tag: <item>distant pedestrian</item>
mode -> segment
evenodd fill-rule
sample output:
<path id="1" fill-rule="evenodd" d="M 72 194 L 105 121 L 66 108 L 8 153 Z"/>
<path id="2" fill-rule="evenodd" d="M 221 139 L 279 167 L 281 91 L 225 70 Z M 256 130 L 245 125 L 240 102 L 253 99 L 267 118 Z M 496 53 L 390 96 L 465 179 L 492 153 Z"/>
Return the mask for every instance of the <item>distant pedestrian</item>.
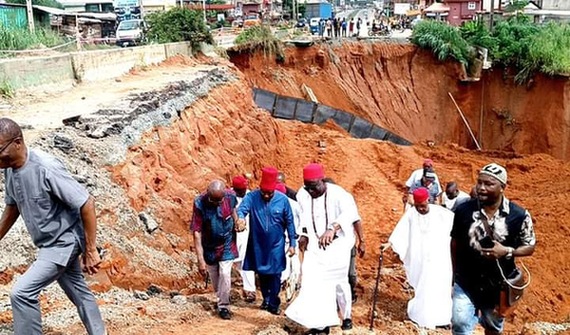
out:
<path id="1" fill-rule="evenodd" d="M 323 38 L 325 30 L 325 21 L 324 19 L 320 19 L 319 24 L 319 34 L 320 38 Z"/>
<path id="2" fill-rule="evenodd" d="M 354 19 L 352 19 L 349 24 L 349 36 L 353 37 L 353 34 L 355 23 Z"/>
<path id="3" fill-rule="evenodd" d="M 0 239 L 6 235 L 21 214 L 34 243 L 39 249 L 37 258 L 15 284 L 10 295 L 13 316 L 14 334 L 19 335 L 42 335 L 41 312 L 38 298 L 41 291 L 56 280 L 68 297 L 76 306 L 81 319 L 90 335 L 105 334 L 105 327 L 95 298 L 86 283 L 81 269 L 93 275 L 98 272 L 101 261 L 96 245 L 97 227 L 94 198 L 70 174 L 60 160 L 45 152 L 27 147 L 20 126 L 10 119 L 3 117 L 0 121 L 0 168 L 4 169 L 5 185 L 5 207 L 0 225 Z"/>
<path id="4" fill-rule="evenodd" d="M 359 17 L 356 23 L 356 31 L 355 35 L 358 37 L 360 34 L 361 23 L 361 19 Z"/>
<path id="5" fill-rule="evenodd" d="M 233 262 L 239 255 L 236 240 L 236 231 L 241 231 L 246 226 L 240 227 L 235 226 L 237 199 L 235 194 L 226 191 L 225 184 L 221 181 L 215 180 L 210 183 L 206 192 L 198 196 L 194 202 L 194 206 L 191 227 L 193 233 L 199 272 L 204 276 L 209 273 L 216 294 L 218 313 L 221 318 L 228 320 L 232 318 L 229 310 L 231 281 L 231 271 Z"/>
<path id="6" fill-rule="evenodd" d="M 347 23 L 345 19 L 343 17 L 341 29 L 342 29 L 342 37 L 346 37 L 347 35 Z"/>

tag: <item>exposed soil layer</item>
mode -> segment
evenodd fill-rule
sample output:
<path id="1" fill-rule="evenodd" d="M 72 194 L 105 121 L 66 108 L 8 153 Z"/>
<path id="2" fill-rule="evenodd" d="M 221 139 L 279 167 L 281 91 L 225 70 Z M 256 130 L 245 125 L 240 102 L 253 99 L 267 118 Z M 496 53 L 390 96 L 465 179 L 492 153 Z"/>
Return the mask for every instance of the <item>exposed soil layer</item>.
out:
<path id="1" fill-rule="evenodd" d="M 411 172 L 420 165 L 423 157 L 431 157 L 442 182 L 454 180 L 466 191 L 474 184 L 478 170 L 486 163 L 494 161 L 507 166 L 510 181 L 506 194 L 510 199 L 528 208 L 534 217 L 539 243 L 536 254 L 524 262 L 533 273 L 533 283 L 518 309 L 510 319 L 510 330 L 521 330 L 524 323 L 535 321 L 564 322 L 570 315 L 570 290 L 566 274 L 570 271 L 568 252 L 565 247 L 570 236 L 570 229 L 567 224 L 570 210 L 563 200 L 570 191 L 570 165 L 545 154 L 527 156 L 502 152 L 473 152 L 455 145 L 402 147 L 379 141 L 353 139 L 333 125 L 318 126 L 272 119 L 268 113 L 252 106 L 251 90 L 242 80 L 214 90 L 191 106 L 169 128 L 157 128 L 144 136 L 140 145 L 131 148 L 124 163 L 113 168 L 114 180 L 124 187 L 133 207 L 138 211 L 149 207 L 160 219 L 162 232 L 176 234 L 180 241 L 171 247 L 174 253 L 192 248 L 188 227 L 193 199 L 214 178 L 230 179 L 235 174 L 249 172 L 253 173 L 255 186 L 261 166 L 274 165 L 289 176 L 289 184 L 293 187 L 301 187 L 302 166 L 315 160 L 325 165 L 328 175 L 354 195 L 364 221 L 368 250 L 366 256 L 358 262 L 361 302 L 355 306 L 355 322 L 363 326 L 368 320 L 380 243 L 386 240 L 402 213 L 401 192 L 405 181 Z M 410 296 L 403 271 L 393 255 L 388 255 L 383 273 L 379 306 L 381 317 L 378 323 L 381 329 L 397 329 L 394 323 L 406 320 L 406 303 Z M 318 142 L 323 140 L 327 147 L 319 148 Z"/>
<path id="2" fill-rule="evenodd" d="M 476 148 L 447 93 L 451 93 L 466 116 L 477 138 L 481 135 L 483 147 L 488 150 L 504 150 L 522 153 L 547 153 L 564 160 L 570 159 L 570 109 L 568 105 L 570 85 L 567 78 L 555 78 L 538 75 L 526 86 L 519 86 L 514 83 L 513 77 L 501 69 L 486 71 L 480 82 L 461 82 L 465 71 L 455 62 L 438 62 L 430 52 L 419 49 L 413 45 L 352 43 L 346 42 L 339 46 L 323 44 L 307 48 L 288 48 L 285 63 L 277 63 L 270 57 L 264 57 L 262 53 L 252 55 L 248 52 L 232 54 L 231 59 L 246 76 L 247 80 L 254 86 L 289 96 L 304 97 L 303 83 L 313 90 L 319 102 L 354 113 L 378 124 L 411 141 L 418 142 L 428 141 L 456 143 L 469 148 Z M 479 135 L 480 123 L 484 128 Z M 481 124 L 481 110 L 484 118 Z"/>

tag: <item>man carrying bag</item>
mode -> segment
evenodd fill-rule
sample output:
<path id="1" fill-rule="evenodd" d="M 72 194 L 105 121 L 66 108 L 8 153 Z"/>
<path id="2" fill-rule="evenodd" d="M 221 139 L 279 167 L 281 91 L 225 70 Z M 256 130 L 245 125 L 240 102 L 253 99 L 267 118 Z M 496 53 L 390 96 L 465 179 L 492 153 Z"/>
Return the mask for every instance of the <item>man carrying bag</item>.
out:
<path id="1" fill-rule="evenodd" d="M 477 197 L 459 206 L 456 211 L 451 236 L 452 259 L 454 272 L 454 285 L 452 323 L 453 335 L 471 334 L 477 322 L 481 323 L 487 334 L 501 334 L 503 330 L 504 316 L 508 308 L 512 308 L 522 295 L 522 291 L 527 285 L 522 274 L 515 264 L 515 257 L 531 256 L 534 251 L 536 242 L 532 219 L 528 211 L 508 200 L 504 195 L 507 179 L 506 169 L 499 165 L 493 163 L 484 167 L 479 174 L 477 185 Z"/>

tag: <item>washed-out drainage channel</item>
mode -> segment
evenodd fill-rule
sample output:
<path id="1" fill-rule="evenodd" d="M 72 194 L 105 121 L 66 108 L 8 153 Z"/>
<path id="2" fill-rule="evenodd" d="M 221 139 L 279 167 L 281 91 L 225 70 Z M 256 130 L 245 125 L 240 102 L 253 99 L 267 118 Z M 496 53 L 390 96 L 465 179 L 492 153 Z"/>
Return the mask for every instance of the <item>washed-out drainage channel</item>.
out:
<path id="1" fill-rule="evenodd" d="M 257 106 L 270 112 L 273 117 L 289 120 L 297 120 L 306 123 L 312 123 L 321 125 L 329 120 L 333 121 L 349 133 L 356 138 L 369 138 L 392 142 L 399 145 L 411 145 L 411 142 L 381 127 L 351 113 L 325 105 L 301 99 L 279 95 L 273 92 L 257 88 L 253 88 L 254 100 Z"/>

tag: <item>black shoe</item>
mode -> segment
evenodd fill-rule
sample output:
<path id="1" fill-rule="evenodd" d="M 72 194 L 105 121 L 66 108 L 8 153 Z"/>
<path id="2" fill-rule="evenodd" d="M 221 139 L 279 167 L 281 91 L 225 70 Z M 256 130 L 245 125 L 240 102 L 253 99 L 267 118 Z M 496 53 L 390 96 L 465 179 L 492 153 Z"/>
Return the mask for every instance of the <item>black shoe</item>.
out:
<path id="1" fill-rule="evenodd" d="M 224 308 L 221 308 L 218 313 L 220 317 L 221 318 L 225 320 L 230 320 L 231 318 L 231 314 L 228 309 Z"/>
<path id="2" fill-rule="evenodd" d="M 314 328 L 309 330 L 310 331 L 305 332 L 304 335 L 317 335 L 324 334 L 328 335 L 330 333 L 330 329 L 329 327 L 325 327 L 323 330 L 315 329 Z"/>
<path id="3" fill-rule="evenodd" d="M 341 328 L 343 331 L 346 330 L 351 330 L 353 328 L 353 324 L 351 319 L 346 319 L 344 320 L 343 320 Z"/>
<path id="4" fill-rule="evenodd" d="M 269 306 L 268 307 L 268 303 L 267 301 L 263 301 L 261 305 L 260 304 L 260 309 L 263 310 L 267 310 Z"/>
<path id="5" fill-rule="evenodd" d="M 269 312 L 272 314 L 276 315 L 280 315 L 280 311 L 279 307 L 274 308 L 268 307 L 267 310 Z"/>

